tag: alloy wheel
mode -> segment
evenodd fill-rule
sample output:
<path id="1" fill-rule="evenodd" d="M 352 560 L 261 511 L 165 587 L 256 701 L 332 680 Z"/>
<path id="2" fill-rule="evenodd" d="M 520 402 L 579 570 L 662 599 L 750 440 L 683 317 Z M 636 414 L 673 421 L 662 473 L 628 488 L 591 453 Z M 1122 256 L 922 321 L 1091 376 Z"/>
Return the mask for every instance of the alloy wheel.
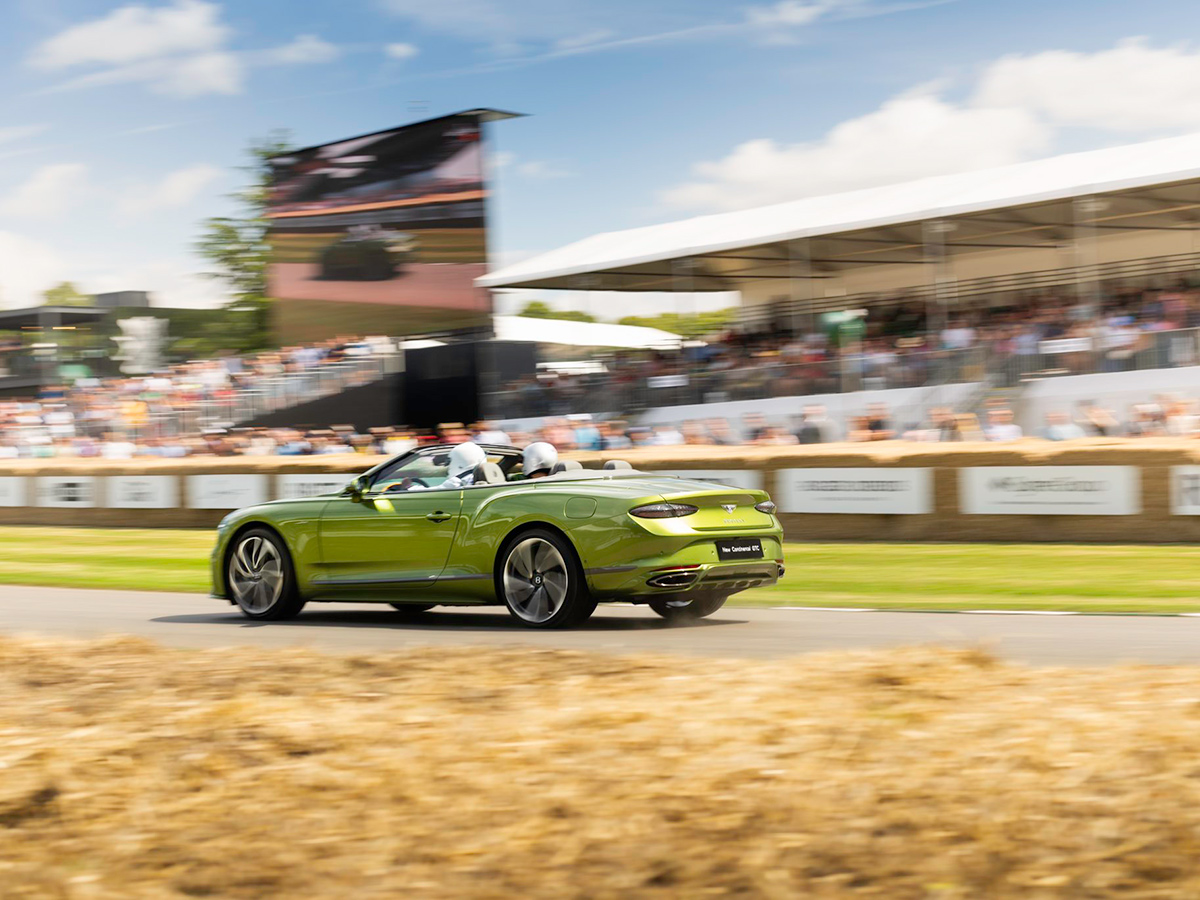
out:
<path id="1" fill-rule="evenodd" d="M 229 571 L 229 581 L 236 603 L 248 613 L 260 614 L 269 610 L 278 602 L 284 587 L 283 565 L 280 551 L 270 540 L 257 534 L 248 536 L 239 543 L 230 558 Z"/>
<path id="2" fill-rule="evenodd" d="M 538 537 L 530 537 L 516 543 L 509 553 L 503 571 L 503 587 L 511 609 L 520 618 L 535 625 L 547 622 L 559 612 L 567 598 L 569 573 L 567 564 L 559 550 L 550 542 Z"/>

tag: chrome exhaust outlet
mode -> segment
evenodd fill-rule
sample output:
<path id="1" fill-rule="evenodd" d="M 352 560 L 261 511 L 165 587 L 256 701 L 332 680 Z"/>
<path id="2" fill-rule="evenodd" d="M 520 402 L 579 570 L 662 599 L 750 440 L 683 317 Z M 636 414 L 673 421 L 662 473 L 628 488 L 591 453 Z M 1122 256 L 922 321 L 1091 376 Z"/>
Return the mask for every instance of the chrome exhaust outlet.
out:
<path id="1" fill-rule="evenodd" d="M 652 587 L 666 589 L 688 587 L 697 580 L 697 573 L 691 572 L 663 572 L 648 579 L 647 584 Z"/>

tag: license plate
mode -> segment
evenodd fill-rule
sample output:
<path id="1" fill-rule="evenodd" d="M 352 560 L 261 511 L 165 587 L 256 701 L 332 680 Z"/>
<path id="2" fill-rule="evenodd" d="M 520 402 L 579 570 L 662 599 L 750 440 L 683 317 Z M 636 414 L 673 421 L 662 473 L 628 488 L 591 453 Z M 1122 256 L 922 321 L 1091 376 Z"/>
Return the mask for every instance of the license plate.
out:
<path id="1" fill-rule="evenodd" d="M 730 539 L 716 541 L 718 559 L 724 561 L 763 558 L 761 539 Z"/>

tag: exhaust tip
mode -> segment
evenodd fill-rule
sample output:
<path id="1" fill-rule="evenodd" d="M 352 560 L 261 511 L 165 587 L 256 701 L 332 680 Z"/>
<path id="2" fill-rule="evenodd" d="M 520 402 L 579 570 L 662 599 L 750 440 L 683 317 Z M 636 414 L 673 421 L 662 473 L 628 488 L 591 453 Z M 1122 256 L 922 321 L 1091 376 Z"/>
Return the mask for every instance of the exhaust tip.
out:
<path id="1" fill-rule="evenodd" d="M 649 586 L 663 589 L 687 587 L 695 582 L 697 574 L 693 572 L 665 572 L 653 576 L 646 582 Z"/>

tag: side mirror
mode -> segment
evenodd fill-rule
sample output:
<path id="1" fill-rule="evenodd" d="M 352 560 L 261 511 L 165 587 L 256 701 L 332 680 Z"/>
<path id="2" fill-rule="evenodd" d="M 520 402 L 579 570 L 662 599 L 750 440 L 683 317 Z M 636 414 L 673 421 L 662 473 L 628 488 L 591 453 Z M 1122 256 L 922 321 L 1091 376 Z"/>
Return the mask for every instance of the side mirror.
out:
<path id="1" fill-rule="evenodd" d="M 369 489 L 369 484 L 365 476 L 359 475 L 354 478 L 345 489 L 352 501 L 357 502 L 361 501 L 363 494 Z"/>

